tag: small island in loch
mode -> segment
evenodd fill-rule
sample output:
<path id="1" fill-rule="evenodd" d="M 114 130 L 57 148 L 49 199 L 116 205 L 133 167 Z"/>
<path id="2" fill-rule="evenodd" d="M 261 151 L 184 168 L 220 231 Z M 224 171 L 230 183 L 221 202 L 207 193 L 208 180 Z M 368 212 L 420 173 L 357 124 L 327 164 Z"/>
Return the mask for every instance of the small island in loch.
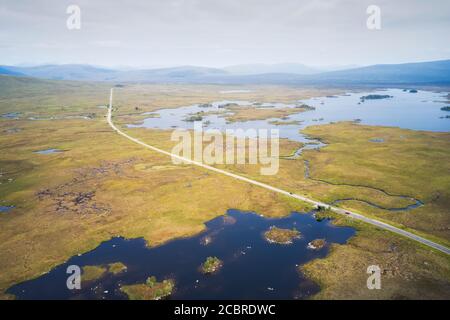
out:
<path id="1" fill-rule="evenodd" d="M 116 275 L 127 270 L 127 266 L 120 262 L 115 262 L 105 265 L 89 265 L 82 267 L 82 281 L 85 282 L 95 281 L 100 279 L 104 277 L 108 273 L 112 273 L 110 274 Z"/>
<path id="2" fill-rule="evenodd" d="M 273 120 L 268 122 L 269 124 L 277 126 L 290 125 L 297 125 L 301 124 L 302 121 L 294 120 L 283 121 L 277 120 Z"/>
<path id="3" fill-rule="evenodd" d="M 121 262 L 113 262 L 115 263 L 111 263 L 108 265 L 109 267 L 108 271 L 113 274 L 116 275 L 121 273 L 127 270 L 127 266 L 125 265 Z"/>
<path id="4" fill-rule="evenodd" d="M 394 97 L 390 95 L 372 94 L 371 94 L 364 96 L 360 97 L 360 99 L 363 103 L 366 100 L 372 100 L 389 99 Z"/>
<path id="5" fill-rule="evenodd" d="M 83 267 L 82 268 L 82 274 L 81 278 L 82 282 L 88 282 L 97 280 L 103 277 L 107 272 L 107 268 L 103 266 L 85 266 Z"/>
<path id="6" fill-rule="evenodd" d="M 264 233 L 264 237 L 267 241 L 271 243 L 284 244 L 290 244 L 292 243 L 294 239 L 298 239 L 301 237 L 301 233 L 297 230 L 295 228 L 291 229 L 284 229 L 273 226 L 269 229 L 269 230 Z"/>
<path id="7" fill-rule="evenodd" d="M 124 285 L 119 289 L 127 295 L 130 300 L 159 300 L 163 298 L 167 297 L 171 295 L 175 287 L 175 282 L 171 279 L 166 279 L 161 282 L 157 281 L 156 277 L 152 276 L 152 277 L 147 278 L 146 282 L 142 284 Z"/>
<path id="8" fill-rule="evenodd" d="M 318 250 L 323 248 L 326 244 L 326 243 L 325 239 L 316 239 L 308 243 L 308 247 L 309 249 Z"/>
<path id="9" fill-rule="evenodd" d="M 219 258 L 215 257 L 207 257 L 206 261 L 200 266 L 200 271 L 205 274 L 211 274 L 216 272 L 220 270 L 220 269 L 223 265 L 223 263 Z"/>
<path id="10" fill-rule="evenodd" d="M 184 121 L 189 122 L 193 122 L 202 121 L 203 119 L 203 112 L 197 112 L 197 113 L 187 116 L 184 120 Z"/>

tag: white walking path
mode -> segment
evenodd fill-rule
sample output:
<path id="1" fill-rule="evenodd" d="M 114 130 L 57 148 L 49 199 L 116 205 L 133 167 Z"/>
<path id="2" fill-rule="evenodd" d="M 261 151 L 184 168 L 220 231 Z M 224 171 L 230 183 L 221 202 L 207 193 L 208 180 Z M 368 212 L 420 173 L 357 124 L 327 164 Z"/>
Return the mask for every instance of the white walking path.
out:
<path id="1" fill-rule="evenodd" d="M 272 186 L 267 184 L 263 183 L 223 170 L 174 154 L 147 144 L 126 134 L 116 127 L 112 121 L 112 111 L 113 89 L 110 90 L 110 99 L 107 117 L 108 124 L 119 134 L 135 143 L 140 145 L 148 149 L 158 152 L 187 163 L 201 167 L 205 169 L 237 179 L 284 195 L 293 198 L 306 202 L 310 204 L 328 209 L 336 213 L 344 215 L 348 217 L 368 223 L 382 229 L 390 231 L 418 242 L 447 254 L 450 254 L 450 249 L 442 245 L 391 225 L 375 219 L 369 218 L 363 215 L 347 210 L 346 210 L 304 197 Z"/>

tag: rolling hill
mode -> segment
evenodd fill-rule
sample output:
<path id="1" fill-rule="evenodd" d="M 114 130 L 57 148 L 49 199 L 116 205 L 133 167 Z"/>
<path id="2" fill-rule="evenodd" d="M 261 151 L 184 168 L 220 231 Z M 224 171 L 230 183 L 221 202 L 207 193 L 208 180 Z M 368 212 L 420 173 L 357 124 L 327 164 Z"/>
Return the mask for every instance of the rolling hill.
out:
<path id="1" fill-rule="evenodd" d="M 128 82 L 165 83 L 201 83 L 224 84 L 294 84 L 327 85 L 403 85 L 414 84 L 437 85 L 450 85 L 450 60 L 428 62 L 397 64 L 385 64 L 328 72 L 316 72 L 306 67 L 302 70 L 306 73 L 300 74 L 303 65 L 292 64 L 274 65 L 253 65 L 229 67 L 224 69 L 211 68 L 192 66 L 139 70 L 118 70 L 101 68 L 85 65 L 48 65 L 32 67 L 22 67 L 0 66 L 0 74 L 8 75 L 33 77 L 42 79 L 61 80 L 94 81 Z M 264 72 L 272 70 L 284 70 L 284 72 Z"/>

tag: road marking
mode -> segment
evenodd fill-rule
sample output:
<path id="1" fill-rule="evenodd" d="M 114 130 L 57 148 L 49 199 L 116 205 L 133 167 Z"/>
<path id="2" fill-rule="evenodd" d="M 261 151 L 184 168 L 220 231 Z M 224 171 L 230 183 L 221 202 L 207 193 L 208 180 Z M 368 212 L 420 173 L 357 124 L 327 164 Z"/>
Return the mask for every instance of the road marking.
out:
<path id="1" fill-rule="evenodd" d="M 146 148 L 166 155 L 184 162 L 204 168 L 251 184 L 294 198 L 313 205 L 323 207 L 337 213 L 357 220 L 362 221 L 385 230 L 387 230 L 410 239 L 447 254 L 450 254 L 450 249 L 442 245 L 386 223 L 375 219 L 369 218 L 363 215 L 347 210 L 332 206 L 328 204 L 286 191 L 258 181 L 254 180 L 220 169 L 177 155 L 147 144 L 126 134 L 116 127 L 112 121 L 112 112 L 113 90 L 111 87 L 110 94 L 110 98 L 107 117 L 107 121 L 111 128 L 119 134 L 132 141 Z"/>

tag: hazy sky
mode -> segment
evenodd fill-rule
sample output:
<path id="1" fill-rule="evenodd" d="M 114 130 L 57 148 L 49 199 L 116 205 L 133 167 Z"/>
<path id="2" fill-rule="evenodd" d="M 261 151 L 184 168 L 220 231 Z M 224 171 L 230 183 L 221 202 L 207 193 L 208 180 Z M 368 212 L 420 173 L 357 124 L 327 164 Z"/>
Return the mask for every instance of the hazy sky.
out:
<path id="1" fill-rule="evenodd" d="M 159 66 L 182 65 L 224 66 L 233 64 L 294 62 L 317 66 L 389 63 L 445 59 L 450 58 L 450 0 L 221 0 L 4 0 L 0 0 L 0 64 L 83 63 L 108 66 Z M 66 26 L 67 15 L 66 10 L 71 3 L 81 7 L 81 30 L 68 30 Z M 378 5 L 381 10 L 381 30 L 369 30 L 366 26 L 367 15 L 366 10 L 369 5 Z"/>

